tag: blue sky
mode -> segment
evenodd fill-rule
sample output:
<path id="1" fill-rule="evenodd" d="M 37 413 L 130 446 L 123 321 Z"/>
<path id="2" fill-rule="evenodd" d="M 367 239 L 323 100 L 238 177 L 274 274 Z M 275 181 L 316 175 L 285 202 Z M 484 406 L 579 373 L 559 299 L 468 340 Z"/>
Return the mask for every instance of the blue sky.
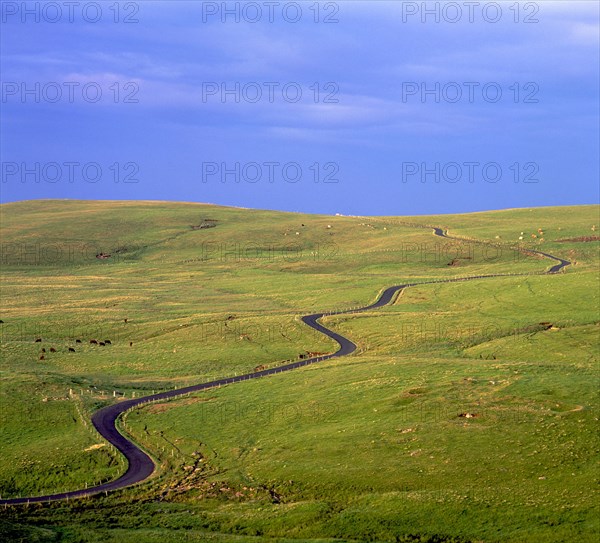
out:
<path id="1" fill-rule="evenodd" d="M 399 215 L 460 212 L 517 207 L 597 203 L 599 195 L 599 2 L 518 2 L 482 2 L 470 9 L 466 2 L 426 2 L 424 13 L 422 2 L 378 1 L 304 2 L 228 2 L 164 1 L 118 2 L 82 2 L 69 13 L 65 2 L 27 2 L 28 13 L 23 11 L 23 3 L 2 1 L 2 80 L 1 117 L 2 202 L 42 198 L 173 200 L 322 213 Z"/>

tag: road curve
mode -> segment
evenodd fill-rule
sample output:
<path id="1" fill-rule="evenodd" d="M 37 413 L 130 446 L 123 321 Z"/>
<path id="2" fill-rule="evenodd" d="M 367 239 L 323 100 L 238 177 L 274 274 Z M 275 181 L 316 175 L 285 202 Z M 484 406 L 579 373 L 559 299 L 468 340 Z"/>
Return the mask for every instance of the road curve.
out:
<path id="1" fill-rule="evenodd" d="M 527 275 L 531 274 L 490 274 L 443 280 L 437 280 L 415 283 L 409 283 L 388 287 L 373 304 L 357 309 L 323 313 L 317 313 L 300 317 L 305 324 L 339 343 L 339 349 L 334 353 L 302 360 L 277 367 L 233 377 L 219 379 L 201 384 L 120 402 L 101 409 L 93 414 L 92 422 L 97 431 L 125 457 L 128 463 L 127 471 L 117 479 L 90 488 L 42 496 L 0 499 L 0 505 L 12 505 L 47 502 L 91 496 L 101 493 L 124 488 L 146 480 L 155 471 L 155 465 L 150 456 L 117 430 L 116 423 L 118 417 L 131 408 L 150 402 L 170 399 L 183 395 L 251 379 L 255 379 L 295 369 L 333 358 L 349 355 L 357 349 L 357 345 L 347 338 L 327 328 L 317 321 L 324 316 L 365 312 L 389 304 L 400 291 L 413 286 L 437 283 L 446 283 L 488 278 Z M 526 249 L 527 253 L 540 255 L 558 262 L 542 274 L 555 274 L 572 263 L 547 253 Z M 433 229 L 434 235 L 458 241 L 466 241 L 485 244 L 486 242 L 456 238 L 448 235 L 446 230 L 438 227 L 422 226 Z"/>

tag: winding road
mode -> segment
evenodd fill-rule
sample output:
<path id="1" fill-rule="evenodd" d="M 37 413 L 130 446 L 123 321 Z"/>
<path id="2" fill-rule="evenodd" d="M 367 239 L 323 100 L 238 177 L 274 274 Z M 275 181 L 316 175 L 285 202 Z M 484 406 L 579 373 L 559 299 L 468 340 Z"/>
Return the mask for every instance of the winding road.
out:
<path id="1" fill-rule="evenodd" d="M 127 471 L 119 478 L 94 487 L 68 492 L 42 496 L 0 499 L 0 505 L 11 505 L 46 502 L 84 497 L 127 487 L 146 480 L 155 471 L 155 465 L 152 459 L 134 443 L 118 431 L 116 423 L 120 415 L 132 408 L 146 403 L 169 399 L 191 393 L 283 372 L 292 370 L 333 358 L 345 356 L 354 352 L 358 348 L 352 341 L 326 327 L 318 322 L 323 316 L 359 313 L 385 306 L 393 300 L 396 294 L 406 288 L 436 283 L 446 283 L 488 278 L 532 275 L 524 273 L 520 274 L 498 274 L 471 276 L 460 278 L 403 284 L 386 288 L 373 304 L 357 309 L 323 313 L 317 313 L 300 317 L 305 324 L 339 343 L 339 349 L 334 353 L 302 360 L 277 367 L 233 377 L 229 377 L 166 392 L 120 402 L 101 409 L 93 414 L 92 422 L 97 431 L 125 457 L 128 463 Z M 547 270 L 538 274 L 555 274 L 572 263 L 547 253 L 526 249 L 527 254 L 537 254 L 558 262 Z M 487 243 L 482 241 L 467 240 L 450 236 L 442 228 L 423 226 L 423 228 L 432 228 L 434 235 L 462 242 Z"/>

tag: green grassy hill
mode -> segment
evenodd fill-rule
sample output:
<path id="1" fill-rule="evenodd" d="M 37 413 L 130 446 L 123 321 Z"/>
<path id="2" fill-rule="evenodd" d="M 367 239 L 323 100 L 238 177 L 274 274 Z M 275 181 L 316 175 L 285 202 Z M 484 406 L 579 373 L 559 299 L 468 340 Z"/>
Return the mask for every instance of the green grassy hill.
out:
<path id="1" fill-rule="evenodd" d="M 332 352 L 336 345 L 299 322 L 301 314 L 366 305 L 385 287 L 397 284 L 493 273 L 525 273 L 530 275 L 415 287 L 404 291 L 394 304 L 365 314 L 326 317 L 324 321 L 359 345 L 358 353 L 296 371 L 137 409 L 126 416 L 123 427 L 156 458 L 160 470 L 151 480 L 135 488 L 84 500 L 1 510 L 0 530 L 7 541 L 349 541 L 498 542 L 595 541 L 598 534 L 597 479 L 599 248 L 599 207 L 589 206 L 524 209 L 426 217 L 333 217 L 183 203 L 145 202 L 31 201 L 0 205 L 2 284 L 1 303 L 0 496 L 8 497 L 74 490 L 116 477 L 126 466 L 90 427 L 89 414 L 107 403 L 284 363 L 311 352 Z M 537 275 L 552 263 L 516 249 L 541 250 L 573 261 L 563 274 Z M 465 242 L 437 238 L 422 225 L 444 227 Z"/>

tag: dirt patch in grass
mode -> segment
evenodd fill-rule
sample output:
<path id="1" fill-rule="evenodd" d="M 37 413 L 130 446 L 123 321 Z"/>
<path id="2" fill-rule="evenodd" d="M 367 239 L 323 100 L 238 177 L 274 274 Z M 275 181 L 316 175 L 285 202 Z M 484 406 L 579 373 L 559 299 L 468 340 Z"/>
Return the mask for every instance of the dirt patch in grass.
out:
<path id="1" fill-rule="evenodd" d="M 568 238 L 558 239 L 554 241 L 558 242 L 587 242 L 600 241 L 600 236 L 579 236 L 581 237 Z"/>
<path id="2" fill-rule="evenodd" d="M 212 401 L 216 399 L 214 396 L 210 398 L 188 398 L 164 402 L 151 404 L 150 406 L 146 407 L 146 412 L 154 414 L 159 413 L 166 411 L 171 408 L 177 406 L 177 407 L 199 403 Z"/>
<path id="3" fill-rule="evenodd" d="M 98 444 L 95 444 L 88 447 L 83 450 L 87 452 L 102 448 L 106 446 L 106 444 L 102 443 Z"/>
<path id="4" fill-rule="evenodd" d="M 196 230 L 212 228 L 216 227 L 217 225 L 218 220 L 214 219 L 204 219 L 200 224 L 196 225 L 191 225 L 192 230 Z"/>

